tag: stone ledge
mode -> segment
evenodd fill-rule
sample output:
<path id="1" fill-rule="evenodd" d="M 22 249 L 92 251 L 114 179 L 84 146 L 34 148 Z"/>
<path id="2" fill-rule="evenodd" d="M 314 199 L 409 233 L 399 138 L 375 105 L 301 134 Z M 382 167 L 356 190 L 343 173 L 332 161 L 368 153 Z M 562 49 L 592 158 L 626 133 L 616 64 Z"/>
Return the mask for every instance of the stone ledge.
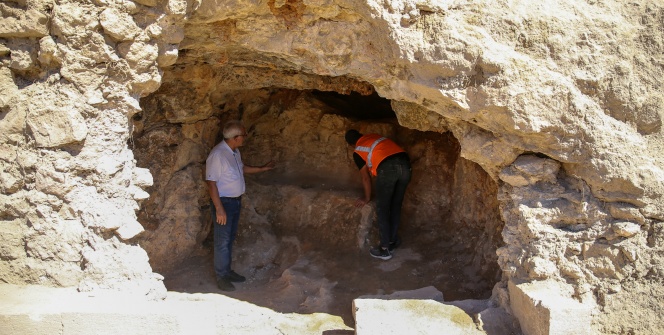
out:
<path id="1" fill-rule="evenodd" d="M 150 301 L 117 292 L 107 292 L 99 293 L 95 296 L 79 292 L 71 288 L 50 288 L 39 286 L 20 286 L 5 284 L 0 286 L 0 334 L 26 335 L 39 334 L 59 334 L 63 335 L 86 334 L 153 334 L 158 335 L 183 334 L 236 334 L 240 335 L 267 334 L 317 334 L 350 330 L 343 322 L 340 317 L 319 313 L 307 315 L 278 313 L 272 310 L 217 294 L 188 294 L 169 292 L 167 298 L 161 301 Z"/>

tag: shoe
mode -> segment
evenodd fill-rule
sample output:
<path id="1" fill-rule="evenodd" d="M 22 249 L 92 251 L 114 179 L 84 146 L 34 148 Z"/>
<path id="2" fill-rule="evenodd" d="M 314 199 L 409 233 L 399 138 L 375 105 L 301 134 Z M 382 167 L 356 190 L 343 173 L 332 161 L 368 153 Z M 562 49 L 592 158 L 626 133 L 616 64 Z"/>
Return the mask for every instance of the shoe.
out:
<path id="1" fill-rule="evenodd" d="M 382 248 L 379 246 L 376 247 L 370 249 L 370 255 L 375 258 L 378 258 L 384 260 L 388 260 L 392 258 L 392 256 L 388 248 Z"/>
<path id="2" fill-rule="evenodd" d="M 234 285 L 231 282 L 228 278 L 224 277 L 217 279 L 217 286 L 220 290 L 225 291 L 234 291 L 235 289 Z"/>
<path id="3" fill-rule="evenodd" d="M 231 270 L 225 277 L 226 278 L 231 282 L 243 282 L 247 279 L 245 277 Z"/>
<path id="4" fill-rule="evenodd" d="M 392 252 L 396 249 L 401 245 L 401 240 L 399 239 L 395 240 L 397 241 L 391 242 L 389 244 L 388 249 L 391 253 Z"/>

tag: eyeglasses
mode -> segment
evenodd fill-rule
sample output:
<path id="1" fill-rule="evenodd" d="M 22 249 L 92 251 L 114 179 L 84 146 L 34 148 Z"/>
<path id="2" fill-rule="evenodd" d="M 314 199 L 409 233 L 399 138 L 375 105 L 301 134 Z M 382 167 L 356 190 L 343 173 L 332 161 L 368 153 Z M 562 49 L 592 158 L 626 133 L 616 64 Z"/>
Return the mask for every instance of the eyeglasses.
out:
<path id="1" fill-rule="evenodd" d="M 234 136 L 236 137 L 240 137 L 241 136 L 246 138 L 248 135 L 247 133 L 243 133 L 245 134 L 241 134 Z"/>

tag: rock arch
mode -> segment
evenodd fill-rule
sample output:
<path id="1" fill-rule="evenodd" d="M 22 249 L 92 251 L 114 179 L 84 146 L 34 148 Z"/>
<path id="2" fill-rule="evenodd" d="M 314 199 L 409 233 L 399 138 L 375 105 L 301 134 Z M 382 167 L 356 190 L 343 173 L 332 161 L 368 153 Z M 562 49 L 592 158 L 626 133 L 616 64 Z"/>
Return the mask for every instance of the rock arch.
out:
<path id="1" fill-rule="evenodd" d="M 449 130 L 459 142 L 461 157 L 479 165 L 497 185 L 506 246 L 497 252 L 504 278 L 494 291 L 494 300 L 508 307 L 507 282 L 550 280 L 571 284 L 576 299 L 595 302 L 600 312 L 593 322 L 594 332 L 619 333 L 626 329 L 650 331 L 661 328 L 660 316 L 648 314 L 647 302 L 662 295 L 658 285 L 662 277 L 661 223 L 664 217 L 661 200 L 663 174 L 661 120 L 662 22 L 662 5 L 646 0 L 625 4 L 558 1 L 544 5 L 471 3 L 412 3 L 280 2 L 148 1 L 105 3 L 18 1 L 0 4 L 1 73 L 0 126 L 2 173 L 0 216 L 3 222 L 2 270 L 5 282 L 76 286 L 83 290 L 120 289 L 157 297 L 164 294 L 160 276 L 152 272 L 139 241 L 142 230 L 135 213 L 154 179 L 137 165 L 129 144 L 132 140 L 131 119 L 142 110 L 140 101 L 168 82 L 167 75 L 181 71 L 185 79 L 218 76 L 221 80 L 199 81 L 197 88 L 212 83 L 249 89 L 269 87 L 328 90 L 347 93 L 372 87 L 380 96 L 389 99 L 402 126 L 423 131 Z M 203 110 L 181 115 L 175 107 L 172 118 L 213 115 L 215 105 L 199 103 Z M 630 317 L 619 324 L 614 320 L 629 308 L 646 317 Z M 660 320 L 647 325 L 638 321 L 645 318 Z M 211 94 L 221 87 L 204 89 Z"/>

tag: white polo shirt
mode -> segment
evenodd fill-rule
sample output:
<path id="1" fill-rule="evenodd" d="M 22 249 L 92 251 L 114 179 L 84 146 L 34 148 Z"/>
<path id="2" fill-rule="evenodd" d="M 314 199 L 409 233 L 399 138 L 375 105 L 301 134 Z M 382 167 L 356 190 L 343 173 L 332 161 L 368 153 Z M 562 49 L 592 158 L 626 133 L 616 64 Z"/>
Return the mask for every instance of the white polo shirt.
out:
<path id="1" fill-rule="evenodd" d="M 206 180 L 215 181 L 218 191 L 220 197 L 238 197 L 245 193 L 245 183 L 243 171 L 243 165 L 239 150 L 233 151 L 224 140 L 222 141 L 212 149 L 206 161 Z"/>

